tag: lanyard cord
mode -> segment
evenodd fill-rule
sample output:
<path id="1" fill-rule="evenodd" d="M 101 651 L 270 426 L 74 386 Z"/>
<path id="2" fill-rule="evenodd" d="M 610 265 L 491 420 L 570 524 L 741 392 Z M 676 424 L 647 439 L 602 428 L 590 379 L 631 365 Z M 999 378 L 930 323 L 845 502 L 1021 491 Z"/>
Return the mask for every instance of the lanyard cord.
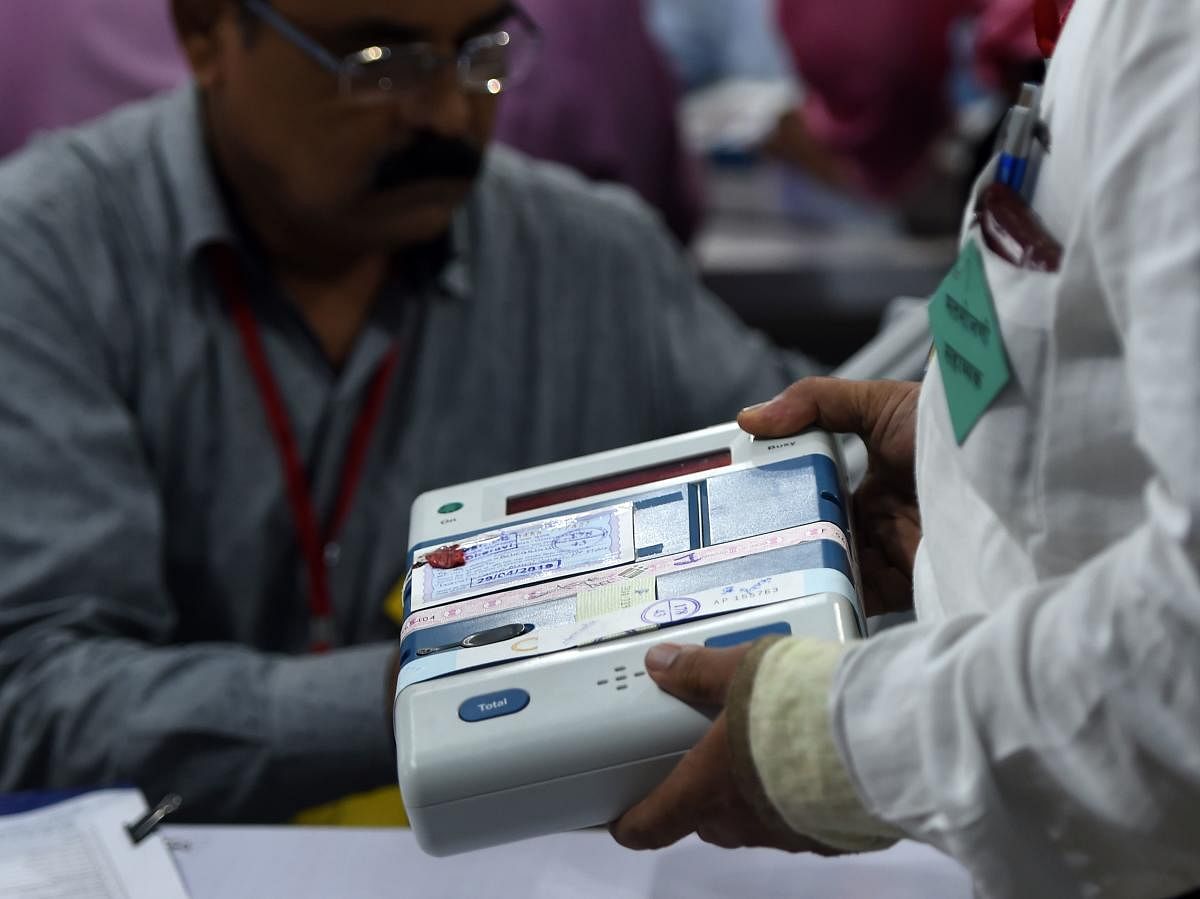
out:
<path id="1" fill-rule="evenodd" d="M 299 549 L 304 557 L 309 589 L 311 650 L 322 653 L 331 648 L 335 637 L 329 567 L 337 561 L 336 540 L 352 506 L 362 476 L 364 464 L 383 405 L 400 360 L 400 342 L 394 343 L 372 377 L 364 403 L 349 439 L 332 516 L 322 531 L 309 484 L 282 394 L 270 368 L 260 330 L 249 304 L 239 263 L 231 249 L 225 247 L 212 254 L 214 272 L 240 334 L 243 351 L 255 381 L 280 462 Z"/>

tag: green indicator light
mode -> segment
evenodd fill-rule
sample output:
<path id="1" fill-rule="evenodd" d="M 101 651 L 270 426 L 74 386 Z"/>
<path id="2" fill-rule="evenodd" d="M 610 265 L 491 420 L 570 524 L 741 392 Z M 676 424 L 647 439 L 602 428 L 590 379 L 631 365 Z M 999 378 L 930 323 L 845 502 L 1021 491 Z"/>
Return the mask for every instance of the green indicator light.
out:
<path id="1" fill-rule="evenodd" d="M 452 503 L 448 503 L 442 506 L 438 510 L 438 514 L 446 515 L 460 511 L 464 507 L 462 502 L 453 502 Z"/>

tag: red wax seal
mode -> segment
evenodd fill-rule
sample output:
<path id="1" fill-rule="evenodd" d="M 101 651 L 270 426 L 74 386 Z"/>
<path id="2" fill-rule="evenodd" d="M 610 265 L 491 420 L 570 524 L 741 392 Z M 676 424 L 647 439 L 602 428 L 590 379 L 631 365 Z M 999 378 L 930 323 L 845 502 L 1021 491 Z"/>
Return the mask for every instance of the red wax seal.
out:
<path id="1" fill-rule="evenodd" d="M 458 544 L 440 548 L 431 552 L 425 557 L 425 561 L 432 567 L 436 569 L 451 569 L 465 566 L 466 562 L 465 550 L 461 549 Z"/>
<path id="2" fill-rule="evenodd" d="M 1044 57 L 1048 60 L 1052 56 L 1063 27 L 1075 0 L 1034 0 L 1034 23 L 1038 46 Z"/>

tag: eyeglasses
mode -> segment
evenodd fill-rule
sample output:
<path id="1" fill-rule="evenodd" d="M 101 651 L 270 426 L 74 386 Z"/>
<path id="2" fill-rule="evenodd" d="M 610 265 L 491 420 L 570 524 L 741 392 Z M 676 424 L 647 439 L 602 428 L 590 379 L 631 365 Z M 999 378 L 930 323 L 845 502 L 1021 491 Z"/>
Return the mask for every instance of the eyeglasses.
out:
<path id="1" fill-rule="evenodd" d="M 447 65 L 455 65 L 460 88 L 468 93 L 497 95 L 517 84 L 529 74 L 540 48 L 541 34 L 535 22 L 519 6 L 492 32 L 469 39 L 454 53 L 445 53 L 428 43 L 419 42 L 390 46 L 371 46 L 340 58 L 275 9 L 265 0 L 242 0 L 245 9 L 338 78 L 341 95 L 357 102 L 389 102 L 399 94 L 411 93 L 425 86 Z"/>

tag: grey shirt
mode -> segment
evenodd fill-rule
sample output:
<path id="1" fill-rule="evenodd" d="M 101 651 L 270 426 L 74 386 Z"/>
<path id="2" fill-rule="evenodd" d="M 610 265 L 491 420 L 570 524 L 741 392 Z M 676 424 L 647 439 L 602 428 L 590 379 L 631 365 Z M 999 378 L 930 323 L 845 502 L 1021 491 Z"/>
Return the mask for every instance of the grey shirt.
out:
<path id="1" fill-rule="evenodd" d="M 134 782 L 153 795 L 179 790 L 193 820 L 276 820 L 308 806 L 395 781 L 384 681 L 396 631 L 381 606 L 403 571 L 410 503 L 422 490 L 716 423 L 810 371 L 805 360 L 776 351 L 705 292 L 657 220 L 625 190 L 593 187 L 566 172 L 496 149 L 455 225 L 452 260 L 426 288 L 385 288 L 346 365 L 336 370 L 230 222 L 206 153 L 197 96 L 190 88 L 119 112 L 84 129 L 52 136 L 0 166 L 0 726 L 0 789 Z M 331 575 L 339 649 L 321 656 L 308 654 L 308 591 L 275 447 L 237 334 L 203 251 L 216 242 L 238 246 L 247 257 L 253 307 L 322 516 L 334 502 L 345 446 L 373 372 L 399 333 L 414 335 L 388 394 Z"/>

